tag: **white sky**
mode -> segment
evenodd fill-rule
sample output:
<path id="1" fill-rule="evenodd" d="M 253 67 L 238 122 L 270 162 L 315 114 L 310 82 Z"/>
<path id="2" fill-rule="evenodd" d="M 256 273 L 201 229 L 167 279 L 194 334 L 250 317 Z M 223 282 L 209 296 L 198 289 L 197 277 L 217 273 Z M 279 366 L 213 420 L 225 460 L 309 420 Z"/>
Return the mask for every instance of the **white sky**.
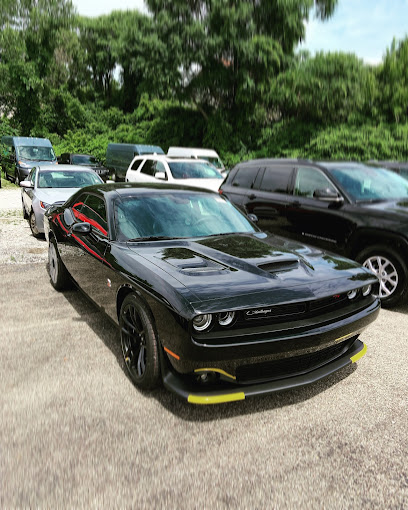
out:
<path id="1" fill-rule="evenodd" d="M 312 18 L 307 25 L 306 38 L 301 48 L 308 49 L 313 54 L 317 51 L 338 51 L 354 53 L 368 63 L 379 63 L 392 42 L 393 38 L 401 39 L 408 35 L 408 0 L 339 0 L 334 16 L 328 21 L 323 23 Z M 107 14 L 114 10 L 136 9 L 142 12 L 148 12 L 142 0 L 72 0 L 80 14 L 86 16 L 98 16 L 102 14 Z"/>

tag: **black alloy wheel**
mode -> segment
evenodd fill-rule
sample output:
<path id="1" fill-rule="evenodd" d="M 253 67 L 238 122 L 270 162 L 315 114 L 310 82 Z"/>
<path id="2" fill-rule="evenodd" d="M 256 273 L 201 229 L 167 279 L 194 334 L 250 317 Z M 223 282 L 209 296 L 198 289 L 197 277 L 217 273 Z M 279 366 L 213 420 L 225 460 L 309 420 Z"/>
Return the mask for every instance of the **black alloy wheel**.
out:
<path id="1" fill-rule="evenodd" d="M 43 236 L 42 235 L 39 231 L 37 225 L 34 211 L 32 209 L 29 218 L 29 223 L 32 234 L 35 238 L 40 238 Z"/>
<path id="2" fill-rule="evenodd" d="M 136 386 L 142 389 L 152 389 L 158 386 L 160 375 L 159 351 L 158 344 L 157 335 L 154 328 L 152 317 L 147 308 L 136 295 L 133 293 L 126 296 L 121 307 L 119 320 L 122 352 L 127 369 L 131 379 Z"/>
<path id="3" fill-rule="evenodd" d="M 357 255 L 356 260 L 371 271 L 378 277 L 380 282 L 379 291 L 382 306 L 386 307 L 392 307 L 398 304 L 403 304 L 406 300 L 408 296 L 408 270 L 406 265 L 398 252 L 391 247 L 383 245 L 375 245 L 366 248 Z"/>
<path id="4" fill-rule="evenodd" d="M 70 281 L 69 274 L 59 255 L 57 243 L 54 237 L 52 237 L 49 242 L 48 253 L 48 269 L 50 277 L 51 283 L 56 290 L 60 291 L 65 289 L 69 287 Z"/>

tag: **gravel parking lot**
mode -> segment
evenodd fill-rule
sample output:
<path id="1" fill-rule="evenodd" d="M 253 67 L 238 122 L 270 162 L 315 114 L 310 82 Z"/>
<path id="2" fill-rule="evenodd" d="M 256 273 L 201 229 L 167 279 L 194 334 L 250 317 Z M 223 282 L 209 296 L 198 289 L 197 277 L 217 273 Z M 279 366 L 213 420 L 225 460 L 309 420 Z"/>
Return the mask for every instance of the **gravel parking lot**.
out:
<path id="1" fill-rule="evenodd" d="M 128 379 L 122 362 L 117 329 L 76 289 L 61 294 L 52 289 L 46 270 L 47 250 L 46 241 L 32 238 L 28 224 L 22 217 L 19 189 L 0 189 L 0 363 L 0 508 L 286 508 L 408 508 L 408 377 L 408 306 L 392 311 L 382 310 L 379 319 L 361 336 L 368 346 L 368 354 L 358 363 L 312 386 L 294 391 L 225 405 L 197 407 L 180 402 L 163 388 L 148 394 L 137 390 Z"/>

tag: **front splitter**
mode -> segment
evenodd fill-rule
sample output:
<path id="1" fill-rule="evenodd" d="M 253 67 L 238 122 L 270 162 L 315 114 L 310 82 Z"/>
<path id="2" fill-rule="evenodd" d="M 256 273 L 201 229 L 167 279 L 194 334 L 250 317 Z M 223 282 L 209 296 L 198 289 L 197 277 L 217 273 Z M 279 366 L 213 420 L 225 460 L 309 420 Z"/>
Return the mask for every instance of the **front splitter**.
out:
<path id="1" fill-rule="evenodd" d="M 254 384 L 241 385 L 219 382 L 224 385 L 218 389 L 208 390 L 190 382 L 186 377 L 176 373 L 168 366 L 162 366 L 163 382 L 165 388 L 176 394 L 176 395 L 192 404 L 216 404 L 244 400 L 248 397 L 271 394 L 277 392 L 288 390 L 312 384 L 349 365 L 356 362 L 365 355 L 367 348 L 365 344 L 359 340 L 356 340 L 348 351 L 339 357 L 323 366 L 304 374 L 272 381 Z"/>

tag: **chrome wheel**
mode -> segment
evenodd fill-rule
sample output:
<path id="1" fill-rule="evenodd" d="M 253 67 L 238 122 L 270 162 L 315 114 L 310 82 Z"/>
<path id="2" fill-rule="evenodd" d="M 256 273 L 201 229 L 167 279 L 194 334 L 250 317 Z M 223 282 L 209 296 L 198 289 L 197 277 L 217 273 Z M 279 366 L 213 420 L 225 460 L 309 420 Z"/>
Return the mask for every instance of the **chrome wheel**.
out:
<path id="1" fill-rule="evenodd" d="M 48 256 L 49 268 L 49 272 L 51 280 L 54 285 L 57 283 L 58 279 L 58 272 L 59 274 L 58 267 L 58 257 L 54 243 L 50 242 L 49 245 Z"/>
<path id="2" fill-rule="evenodd" d="M 35 215 L 33 211 L 31 211 L 29 221 L 31 231 L 35 238 L 40 236 L 40 233 L 38 229 L 36 224 L 36 220 Z"/>
<path id="3" fill-rule="evenodd" d="M 386 298 L 392 295 L 397 289 L 399 281 L 398 271 L 392 262 L 386 257 L 376 255 L 378 256 L 371 256 L 364 261 L 363 266 L 376 274 L 380 281 L 379 294 L 379 298 Z"/>

